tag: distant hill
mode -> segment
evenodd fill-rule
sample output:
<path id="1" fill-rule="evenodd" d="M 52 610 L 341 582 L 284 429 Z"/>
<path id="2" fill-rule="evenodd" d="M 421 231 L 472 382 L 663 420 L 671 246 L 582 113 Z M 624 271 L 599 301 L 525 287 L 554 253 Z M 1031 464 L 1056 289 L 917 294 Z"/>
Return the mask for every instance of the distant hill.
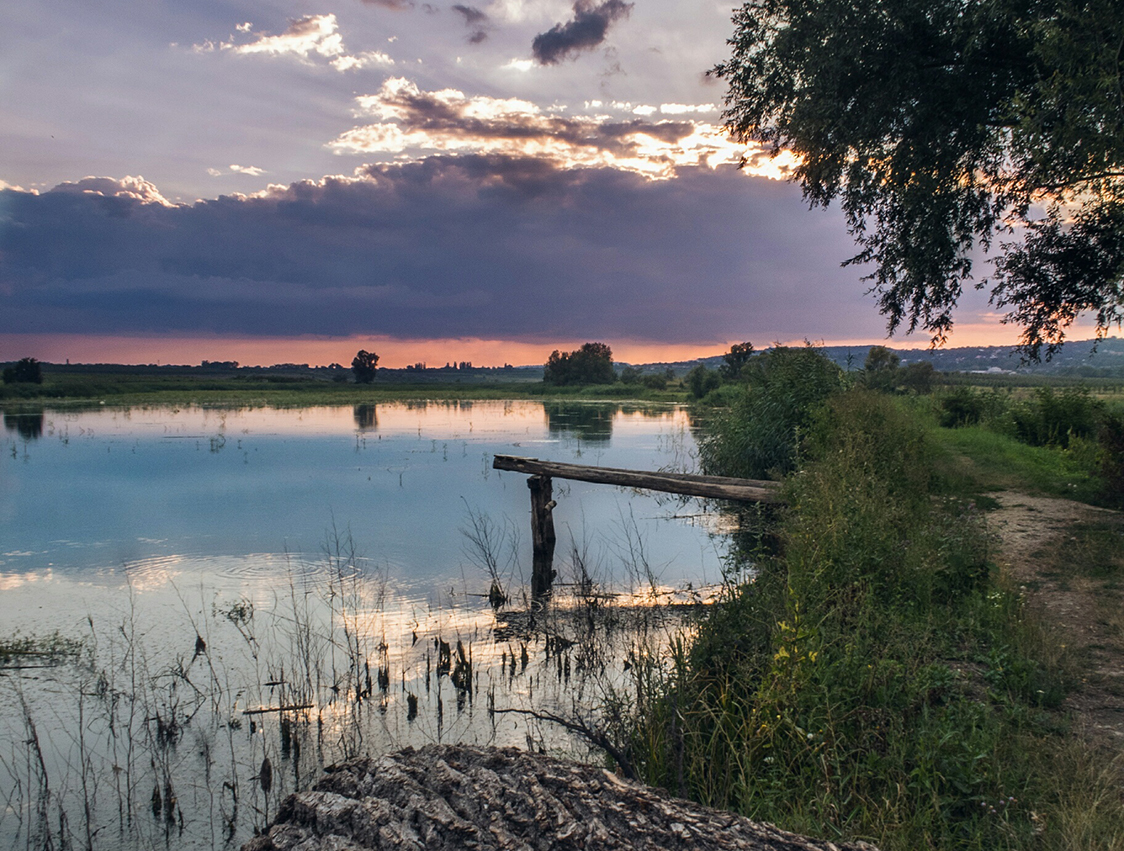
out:
<path id="1" fill-rule="evenodd" d="M 887 346 L 901 357 L 902 364 L 929 361 L 940 372 L 1014 372 L 1020 374 L 1045 374 L 1090 377 L 1124 377 L 1124 339 L 1114 337 L 1099 340 L 1067 341 L 1051 360 L 1038 363 L 1023 363 L 1018 353 L 1010 346 L 976 346 L 933 349 L 899 349 Z M 858 370 L 862 368 L 871 346 L 823 346 L 825 354 L 844 369 Z M 662 362 L 637 365 L 646 372 L 663 371 L 670 368 L 679 376 L 701 363 L 709 368 L 716 368 L 724 361 L 721 354 L 690 361 Z M 629 365 L 621 362 L 618 367 Z"/>

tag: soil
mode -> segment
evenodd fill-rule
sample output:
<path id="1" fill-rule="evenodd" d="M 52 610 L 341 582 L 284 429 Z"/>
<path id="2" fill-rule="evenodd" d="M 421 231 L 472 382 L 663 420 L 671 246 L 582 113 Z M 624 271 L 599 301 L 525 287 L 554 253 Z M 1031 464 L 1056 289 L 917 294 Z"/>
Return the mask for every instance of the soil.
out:
<path id="1" fill-rule="evenodd" d="M 995 494 L 1000 507 L 989 514 L 989 526 L 997 540 L 1000 564 L 1025 593 L 1029 605 L 1043 614 L 1045 623 L 1075 671 L 1076 687 L 1070 692 L 1064 708 L 1072 714 L 1079 728 L 1099 742 L 1124 752 L 1124 514 L 1062 499 L 1033 496 L 1015 492 Z"/>

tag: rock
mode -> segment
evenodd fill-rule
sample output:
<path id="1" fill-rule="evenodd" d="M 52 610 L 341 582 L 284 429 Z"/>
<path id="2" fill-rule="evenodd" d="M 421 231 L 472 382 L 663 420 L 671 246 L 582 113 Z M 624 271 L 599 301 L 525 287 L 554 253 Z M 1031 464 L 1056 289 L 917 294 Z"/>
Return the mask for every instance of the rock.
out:
<path id="1" fill-rule="evenodd" d="M 877 851 L 865 843 L 838 844 L 805 838 L 733 814 L 713 810 L 621 778 L 601 768 L 572 763 L 515 749 L 433 745 L 378 757 L 354 759 L 331 767 L 311 790 L 288 796 L 268 830 L 244 845 L 242 851 L 463 851 L 628 851 L 684 849 L 710 851 Z"/>

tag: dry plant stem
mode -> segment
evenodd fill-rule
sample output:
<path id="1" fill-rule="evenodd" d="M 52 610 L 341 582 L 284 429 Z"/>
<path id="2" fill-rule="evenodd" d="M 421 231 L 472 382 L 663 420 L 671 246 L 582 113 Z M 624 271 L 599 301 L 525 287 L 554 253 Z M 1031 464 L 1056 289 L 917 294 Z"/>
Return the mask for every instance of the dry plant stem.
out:
<path id="1" fill-rule="evenodd" d="M 517 708 L 500 708 L 494 710 L 495 714 L 519 714 L 558 725 L 571 732 L 608 754 L 616 763 L 622 775 L 628 779 L 635 780 L 637 775 L 628 755 L 614 744 L 602 730 L 594 728 L 578 717 L 565 718 L 552 712 Z"/>

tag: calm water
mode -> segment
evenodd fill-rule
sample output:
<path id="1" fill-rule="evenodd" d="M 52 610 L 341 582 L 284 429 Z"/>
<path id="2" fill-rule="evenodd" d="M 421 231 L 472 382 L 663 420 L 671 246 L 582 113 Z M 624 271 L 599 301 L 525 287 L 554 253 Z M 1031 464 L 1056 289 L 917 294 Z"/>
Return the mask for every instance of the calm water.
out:
<path id="1" fill-rule="evenodd" d="M 202 585 L 214 593 L 262 593 L 294 567 L 317 563 L 331 532 L 349 533 L 359 555 L 384 569 L 393 586 L 413 595 L 451 586 L 476 591 L 480 572 L 465 555 L 462 529 L 474 511 L 509 526 L 520 536 L 520 565 L 529 565 L 529 499 L 524 475 L 491 470 L 492 455 L 503 453 L 618 467 L 690 469 L 694 446 L 685 411 L 671 408 L 624 409 L 606 405 L 478 402 L 309 408 L 296 410 L 252 409 L 237 410 L 145 408 L 5 417 L 5 450 L 0 469 L 0 616 L 7 625 L 21 626 L 49 589 L 54 610 L 84 618 L 83 605 L 71 606 L 70 596 L 118 589 L 129 579 L 144 595 Z M 607 582 L 628 584 L 621 555 L 638 532 L 659 581 L 672 585 L 718 580 L 718 552 L 697 505 L 603 486 L 557 481 L 560 553 L 574 540 L 590 549 Z"/>
<path id="2" fill-rule="evenodd" d="M 531 570 L 527 477 L 490 469 L 494 453 L 617 467 L 693 469 L 695 444 L 686 412 L 678 408 L 535 402 L 472 402 L 273 409 L 135 408 L 4 416 L 4 453 L 0 461 L 0 620 L 3 636 L 60 634 L 83 641 L 83 651 L 63 665 L 0 670 L 0 842 L 16 847 L 74 844 L 118 848 L 234 846 L 264 822 L 284 794 L 309 784 L 324 764 L 355 754 L 439 740 L 560 747 L 565 735 L 525 715 L 540 710 L 591 717 L 628 683 L 623 673 L 642 654 L 655 654 L 677 623 L 631 601 L 682 599 L 720 578 L 724 538 L 712 532 L 717 520 L 698 502 L 555 480 L 559 603 L 529 625 L 522 590 Z M 494 572 L 512 599 L 498 614 L 484 600 Z"/>

